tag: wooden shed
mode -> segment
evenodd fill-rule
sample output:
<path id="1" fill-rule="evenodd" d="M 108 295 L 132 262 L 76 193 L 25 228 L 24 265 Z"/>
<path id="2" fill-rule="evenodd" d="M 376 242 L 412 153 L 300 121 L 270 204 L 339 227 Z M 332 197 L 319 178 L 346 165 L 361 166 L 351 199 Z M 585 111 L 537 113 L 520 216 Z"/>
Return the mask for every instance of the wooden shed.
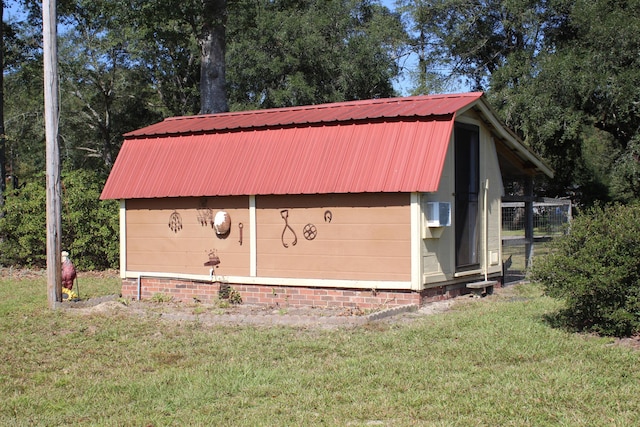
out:
<path id="1" fill-rule="evenodd" d="M 171 294 L 175 299 L 213 301 L 221 288 L 235 290 L 247 304 L 375 308 L 422 303 L 466 293 L 470 282 L 500 281 L 502 273 L 501 218 L 502 174 L 553 175 L 550 168 L 497 120 L 481 93 L 379 99 L 277 109 L 170 118 L 128 134 L 100 198 L 120 200 L 120 272 L 123 280 L 122 295 L 136 299 L 148 298 L 157 293 Z"/>

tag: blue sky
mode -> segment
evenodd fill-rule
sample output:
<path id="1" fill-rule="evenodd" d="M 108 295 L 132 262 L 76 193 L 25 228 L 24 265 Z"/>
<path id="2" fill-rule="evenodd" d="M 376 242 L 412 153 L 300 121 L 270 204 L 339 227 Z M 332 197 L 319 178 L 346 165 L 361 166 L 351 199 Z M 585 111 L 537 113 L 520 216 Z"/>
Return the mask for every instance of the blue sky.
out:
<path id="1" fill-rule="evenodd" d="M 400 95 L 405 96 L 409 96 L 408 90 L 410 83 L 406 77 L 402 76 L 393 82 L 395 90 L 399 92 Z M 381 3 L 392 11 L 395 10 L 395 0 L 381 0 Z M 404 65 L 407 66 L 412 66 L 411 59 Z M 409 70 L 405 70 L 405 74 L 409 74 L 406 72 Z"/>
<path id="2" fill-rule="evenodd" d="M 14 20 L 21 17 L 22 11 L 17 1 L 5 1 L 4 20 Z M 406 76 L 402 76 L 394 82 L 394 88 L 398 91 L 400 95 L 405 96 L 409 95 L 408 90 L 410 83 Z M 395 10 L 395 0 L 380 0 L 382 4 L 386 6 L 391 10 Z M 415 64 L 415 61 L 412 62 L 410 58 L 404 65 L 410 67 Z M 466 90 L 465 88 L 461 88 L 460 91 Z M 409 73 L 405 70 L 405 75 Z"/>
<path id="3" fill-rule="evenodd" d="M 394 88 L 398 91 L 400 95 L 405 96 L 409 96 L 409 89 L 411 84 L 407 76 L 410 70 L 405 68 L 404 73 L 405 75 L 400 77 L 397 81 L 394 81 Z M 468 85 L 462 82 L 458 82 L 456 86 L 450 88 L 449 92 L 464 92 L 472 90 Z M 396 0 L 380 0 L 382 4 L 388 8 L 393 11 L 396 9 L 395 4 Z M 417 65 L 417 61 L 415 57 L 411 58 L 411 57 L 402 65 L 405 67 L 414 67 Z"/>

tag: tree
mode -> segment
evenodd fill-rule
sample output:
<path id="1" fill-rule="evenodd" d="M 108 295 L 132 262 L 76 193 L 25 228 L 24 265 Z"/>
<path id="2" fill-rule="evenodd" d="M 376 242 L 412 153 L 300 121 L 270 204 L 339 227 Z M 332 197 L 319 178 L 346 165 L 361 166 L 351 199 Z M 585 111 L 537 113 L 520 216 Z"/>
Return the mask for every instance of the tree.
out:
<path id="1" fill-rule="evenodd" d="M 391 81 L 398 73 L 393 52 L 404 35 L 400 20 L 377 2 L 348 0 L 314 1 L 298 1 L 238 0 L 230 2 L 214 2 L 162 0 L 157 2 L 127 2 L 131 11 L 130 24 L 135 28 L 127 48 L 134 59 L 145 64 L 152 77 L 152 81 L 172 115 L 181 115 L 225 110 L 222 93 L 228 93 L 227 105 L 232 109 L 259 108 L 388 96 L 394 94 Z M 219 50 L 226 45 L 224 62 L 207 53 Z M 225 29 L 224 35 L 221 30 L 215 33 L 216 28 Z"/>
<path id="2" fill-rule="evenodd" d="M 637 54 L 640 43 L 640 4 L 635 1 L 610 2 L 602 0 L 485 0 L 478 2 L 463 0 L 441 0 L 419 1 L 401 0 L 403 15 L 411 18 L 414 51 L 419 58 L 415 93 L 425 93 L 460 77 L 466 79 L 473 89 L 484 90 L 501 118 L 556 169 L 555 179 L 544 184 L 548 195 L 571 195 L 588 204 L 597 199 L 633 200 L 640 197 L 640 148 L 639 144 L 640 60 Z"/>
<path id="3" fill-rule="evenodd" d="M 229 96 L 232 109 L 266 108 L 393 96 L 392 79 L 399 74 L 394 54 L 404 35 L 399 16 L 393 14 L 376 2 L 347 0 L 293 2 L 289 1 L 246 0 L 230 5 L 228 55 Z"/>
<path id="4" fill-rule="evenodd" d="M 411 35 L 410 44 L 418 60 L 416 90 L 427 93 L 431 85 L 429 81 L 435 81 L 437 87 L 450 85 L 452 80 L 461 78 L 469 82 L 474 90 L 484 90 L 488 87 L 490 76 L 508 62 L 510 55 L 516 54 L 534 58 L 544 40 L 545 18 L 546 11 L 543 0 L 483 0 L 479 1 L 459 0 L 398 0 L 398 7 L 408 19 Z"/>
<path id="5" fill-rule="evenodd" d="M 160 120 L 162 109 L 158 108 L 159 101 L 149 87 L 149 81 L 143 68 L 131 60 L 127 48 L 127 30 L 122 35 L 122 21 L 118 17 L 118 11 L 111 2 L 79 2 L 77 8 L 66 15 L 65 19 L 69 29 L 60 39 L 61 70 L 64 107 L 71 114 L 65 114 L 62 125 L 64 146 L 63 156 L 68 163 L 67 167 L 73 169 L 80 167 L 102 171 L 106 175 L 114 162 L 122 142 L 122 134 L 141 126 Z"/>
<path id="6" fill-rule="evenodd" d="M 0 77 L 0 216 L 4 215 L 4 203 L 8 176 L 7 171 L 7 137 L 5 127 L 5 103 L 4 76 L 5 72 L 11 72 L 14 68 L 21 60 L 26 51 L 25 45 L 17 36 L 15 26 L 17 24 L 9 22 L 5 23 L 5 6 L 10 6 L 12 2 L 2 0 L 0 3 L 2 21 L 0 21 L 0 63 L 2 70 Z"/>
<path id="7" fill-rule="evenodd" d="M 59 2 L 59 15 L 64 29 L 59 38 L 62 113 L 60 120 L 61 151 L 64 169 L 84 168 L 108 172 L 120 146 L 123 133 L 173 115 L 187 115 L 210 110 L 202 110 L 200 88 L 212 86 L 201 82 L 201 48 L 208 22 L 225 23 L 230 39 L 225 75 L 230 73 L 229 98 L 215 96 L 236 109 L 261 108 L 380 97 L 393 95 L 392 79 L 399 73 L 394 55 L 404 36 L 399 18 L 377 2 L 348 0 L 316 1 L 297 1 L 237 0 L 227 5 L 229 19 L 218 9 L 205 11 L 202 1 L 159 0 L 155 2 L 114 0 L 65 0 Z M 42 134 L 40 3 L 28 0 L 29 17 L 19 29 L 12 43 L 10 67 L 5 84 L 11 96 L 7 101 L 8 122 L 7 161 L 14 173 L 25 179 L 44 167 L 44 158 L 39 148 L 44 141 Z M 222 3 L 205 3 L 209 7 L 222 7 Z M 205 16 L 221 16 L 217 22 Z"/>
<path id="8" fill-rule="evenodd" d="M 226 87 L 226 64 L 225 60 L 226 44 L 227 0 L 202 0 L 203 7 L 202 14 L 201 29 L 198 33 L 198 42 L 201 50 L 200 83 L 200 91 L 201 103 L 200 114 L 216 113 L 228 111 Z"/>
<path id="9" fill-rule="evenodd" d="M 570 38 L 558 42 L 559 55 L 576 60 L 578 71 L 570 82 L 578 96 L 576 100 L 587 116 L 590 124 L 598 130 L 610 135 L 615 143 L 615 149 L 620 150 L 620 156 L 611 167 L 611 171 L 614 176 L 611 189 L 613 198 L 624 200 L 640 198 L 640 131 L 640 58 L 638 54 L 640 47 L 640 3 L 636 1 L 608 2 L 601 0 L 591 2 L 579 0 L 572 7 L 568 26 Z"/>
<path id="10" fill-rule="evenodd" d="M 550 161 L 556 170 L 556 178 L 549 188 L 551 194 L 573 194 L 587 204 L 597 199 L 615 199 L 625 201 L 640 198 L 640 174 L 638 159 L 638 145 L 640 122 L 638 107 L 640 100 L 640 59 L 637 54 L 640 43 L 640 6 L 637 2 L 575 1 L 554 2 L 546 14 L 547 20 L 543 49 L 538 51 L 535 61 L 518 63 L 515 58 L 491 76 L 491 98 L 508 124 L 519 131 L 530 144 Z"/>
<path id="11" fill-rule="evenodd" d="M 122 26 L 134 29 L 130 34 L 129 53 L 147 67 L 152 76 L 152 83 L 173 115 L 220 112 L 227 111 L 225 47 L 226 41 L 227 0 L 162 0 L 151 2 L 144 0 L 120 1 L 120 14 L 123 18 Z"/>
<path id="12" fill-rule="evenodd" d="M 4 216 L 4 208 L 6 185 L 6 170 L 5 166 L 6 162 L 6 141 L 4 125 L 4 84 L 3 80 L 4 74 L 4 52 L 5 48 L 4 37 L 4 0 L 0 1 L 0 73 L 1 71 L 0 78 L 0 218 Z"/>

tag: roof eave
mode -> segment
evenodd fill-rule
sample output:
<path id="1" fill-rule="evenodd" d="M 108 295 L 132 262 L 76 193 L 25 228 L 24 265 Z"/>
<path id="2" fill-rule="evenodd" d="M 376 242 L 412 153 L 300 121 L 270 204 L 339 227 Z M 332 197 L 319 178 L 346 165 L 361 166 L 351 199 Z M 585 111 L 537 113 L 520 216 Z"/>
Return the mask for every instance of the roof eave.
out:
<path id="1" fill-rule="evenodd" d="M 470 108 L 476 107 L 490 124 L 494 130 L 517 154 L 524 161 L 531 164 L 541 173 L 553 179 L 555 173 L 553 169 L 549 166 L 529 148 L 499 120 L 489 105 L 484 100 L 484 98 L 481 98 L 460 111 L 460 113 Z"/>

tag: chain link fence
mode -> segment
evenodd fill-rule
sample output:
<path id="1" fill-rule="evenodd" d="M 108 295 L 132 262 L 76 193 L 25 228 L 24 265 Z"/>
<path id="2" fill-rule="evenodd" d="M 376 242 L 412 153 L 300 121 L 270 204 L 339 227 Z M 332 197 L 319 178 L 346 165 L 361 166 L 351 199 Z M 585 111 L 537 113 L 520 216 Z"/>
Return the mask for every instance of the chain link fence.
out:
<path id="1" fill-rule="evenodd" d="M 533 238 L 531 242 L 525 238 L 525 202 L 502 202 L 502 238 L 504 283 L 508 284 L 522 280 L 526 277 L 526 271 L 528 267 L 527 254 L 528 245 L 533 244 L 533 256 L 542 254 L 546 252 L 546 242 L 567 232 L 572 218 L 572 210 L 571 199 L 552 199 L 547 198 L 533 203 Z"/>

